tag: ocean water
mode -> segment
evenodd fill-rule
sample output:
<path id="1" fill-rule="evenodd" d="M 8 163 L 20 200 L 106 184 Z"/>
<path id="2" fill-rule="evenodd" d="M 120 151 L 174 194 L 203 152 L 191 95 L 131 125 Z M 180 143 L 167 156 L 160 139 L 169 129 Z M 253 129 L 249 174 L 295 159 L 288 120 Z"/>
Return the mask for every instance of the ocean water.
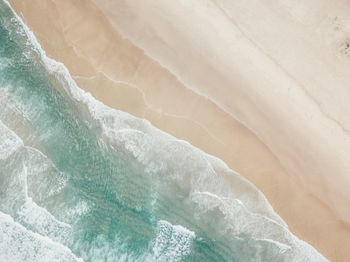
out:
<path id="1" fill-rule="evenodd" d="M 109 108 L 78 87 L 63 65 L 47 57 L 31 32 L 5 1 L 0 0 L 0 261 L 299 261 L 327 261 L 315 249 L 292 234 L 285 223 L 273 210 L 263 195 L 250 183 L 226 166 L 222 161 L 203 152 L 184 141 L 179 140 L 155 128 L 148 122 L 121 111 Z"/>

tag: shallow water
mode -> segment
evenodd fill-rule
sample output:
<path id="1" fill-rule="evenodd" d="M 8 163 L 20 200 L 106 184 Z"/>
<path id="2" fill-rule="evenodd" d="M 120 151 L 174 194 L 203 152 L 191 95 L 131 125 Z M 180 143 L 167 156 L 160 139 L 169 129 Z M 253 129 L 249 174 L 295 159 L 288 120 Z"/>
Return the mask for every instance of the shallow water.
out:
<path id="1" fill-rule="evenodd" d="M 107 107 L 77 87 L 64 66 L 47 57 L 31 33 L 4 1 L 0 0 L 0 243 L 0 261 L 72 261 L 80 259 L 88 261 L 324 261 L 323 257 L 314 249 L 291 234 L 285 224 L 255 187 L 230 169 L 221 161 L 157 129 L 146 121 Z"/>

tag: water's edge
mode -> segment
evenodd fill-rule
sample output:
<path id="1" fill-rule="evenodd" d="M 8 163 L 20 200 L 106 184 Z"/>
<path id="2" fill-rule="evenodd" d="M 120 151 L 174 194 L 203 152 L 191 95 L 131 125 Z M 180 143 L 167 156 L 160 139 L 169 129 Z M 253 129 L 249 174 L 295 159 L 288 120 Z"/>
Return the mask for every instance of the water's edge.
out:
<path id="1" fill-rule="evenodd" d="M 183 260 L 198 261 L 209 260 L 244 261 L 249 258 L 259 262 L 269 258 L 278 261 L 324 261 L 326 260 L 312 247 L 294 236 L 283 221 L 274 211 L 264 196 L 249 182 L 230 169 L 221 160 L 207 154 L 184 141 L 179 140 L 155 128 L 148 122 L 117 110 L 109 108 L 78 87 L 63 64 L 48 58 L 33 34 L 13 10 L 5 10 L 9 4 L 3 1 L 0 5 L 3 34 L 10 35 L 5 40 L 11 45 L 18 42 L 14 52 L 22 48 L 26 51 L 18 58 L 16 53 L 8 55 L 8 49 L 2 50 L 1 61 L 10 60 L 0 70 L 1 99 L 5 104 L 5 110 L 0 115 L 0 170 L 1 190 L 7 191 L 0 207 L 0 229 L 6 237 L 1 252 L 5 259 L 14 254 L 11 246 L 21 245 L 14 241 L 20 233 L 25 235 L 24 244 L 35 251 L 32 245 L 41 246 L 38 252 L 32 259 L 44 258 L 53 245 L 57 246 L 49 257 L 54 260 L 76 260 L 78 256 L 88 260 L 117 257 L 126 260 Z M 19 125 L 13 121 L 15 110 L 21 122 L 29 130 L 12 130 Z M 7 76 L 14 71 L 18 76 Z"/>

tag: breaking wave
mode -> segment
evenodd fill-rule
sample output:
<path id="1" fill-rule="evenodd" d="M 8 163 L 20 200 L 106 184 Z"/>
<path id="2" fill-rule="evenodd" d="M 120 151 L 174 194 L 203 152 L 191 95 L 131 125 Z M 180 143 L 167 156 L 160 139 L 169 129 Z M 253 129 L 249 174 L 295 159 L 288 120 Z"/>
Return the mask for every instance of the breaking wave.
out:
<path id="1" fill-rule="evenodd" d="M 275 213 L 266 199 L 252 184 L 230 169 L 220 160 L 201 151 L 185 141 L 179 140 L 157 129 L 145 120 L 134 117 L 127 113 L 109 108 L 78 87 L 63 64 L 48 58 L 32 33 L 6 2 L 0 1 L 0 101 L 3 107 L 0 116 L 0 260 L 39 261 L 131 261 L 323 261 L 327 261 L 314 248 L 294 236 L 280 217 Z"/>

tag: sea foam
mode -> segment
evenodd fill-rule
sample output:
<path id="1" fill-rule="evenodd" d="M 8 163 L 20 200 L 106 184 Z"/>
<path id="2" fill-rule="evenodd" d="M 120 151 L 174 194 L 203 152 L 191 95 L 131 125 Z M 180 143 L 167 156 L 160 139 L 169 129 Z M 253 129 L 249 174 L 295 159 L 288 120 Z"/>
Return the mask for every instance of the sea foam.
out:
<path id="1" fill-rule="evenodd" d="M 216 240 L 223 250 L 233 254 L 238 261 L 263 261 L 272 257 L 274 261 L 327 261 L 315 249 L 292 234 L 285 223 L 274 211 L 264 196 L 249 182 L 231 169 L 221 160 L 205 153 L 185 141 L 179 140 L 152 126 L 148 121 L 136 118 L 127 113 L 110 108 L 98 101 L 88 93 L 79 88 L 64 65 L 48 57 L 32 33 L 20 17 L 14 14 L 18 23 L 30 46 L 38 53 L 46 68 L 54 78 L 61 82 L 68 98 L 72 100 L 83 114 L 98 127 L 96 135 L 103 141 L 102 145 L 114 150 L 122 150 L 124 154 L 138 163 L 143 169 L 144 180 L 151 183 L 155 199 L 153 210 L 162 209 L 161 204 L 157 207 L 160 198 L 175 198 L 180 204 L 178 213 L 172 210 L 161 210 L 163 215 L 167 220 L 161 219 L 157 220 L 157 231 L 152 250 L 154 258 L 147 254 L 143 257 L 152 260 L 158 260 L 162 257 L 175 261 L 190 255 L 191 249 L 196 241 L 201 241 L 194 232 L 200 231 Z M 40 210 L 32 202 L 24 202 L 19 210 L 19 220 L 41 234 L 64 241 L 53 233 L 64 228 L 63 233 L 68 235 L 70 226 L 53 220 L 53 216 L 44 213 L 44 222 L 34 218 Z M 18 142 L 10 131 L 0 133 L 4 138 L 0 146 L 0 159 L 6 159 L 23 145 L 23 142 Z M 27 230 L 4 215 L 4 221 L 18 231 Z M 60 252 L 69 260 L 77 259 L 66 248 L 60 246 Z M 91 256 L 98 256 L 103 248 L 89 250 Z M 127 259 L 129 255 L 118 251 L 114 256 Z M 142 198 L 135 206 L 135 210 L 143 210 Z M 182 222 L 181 226 L 173 226 L 172 218 Z M 46 249 L 40 238 L 34 244 Z M 32 241 L 34 232 L 26 238 Z M 57 188 L 58 192 L 66 185 L 62 182 L 62 188 Z M 5 250 L 4 254 L 10 254 L 11 250 Z M 81 204 L 84 210 L 86 204 Z M 114 247 L 109 247 L 109 253 Z"/>
<path id="2" fill-rule="evenodd" d="M 49 237 L 44 237 L 28 230 L 20 224 L 14 221 L 10 216 L 0 212 L 0 260 L 3 261 L 83 261 L 77 258 L 68 248 L 58 243 L 53 241 Z"/>

